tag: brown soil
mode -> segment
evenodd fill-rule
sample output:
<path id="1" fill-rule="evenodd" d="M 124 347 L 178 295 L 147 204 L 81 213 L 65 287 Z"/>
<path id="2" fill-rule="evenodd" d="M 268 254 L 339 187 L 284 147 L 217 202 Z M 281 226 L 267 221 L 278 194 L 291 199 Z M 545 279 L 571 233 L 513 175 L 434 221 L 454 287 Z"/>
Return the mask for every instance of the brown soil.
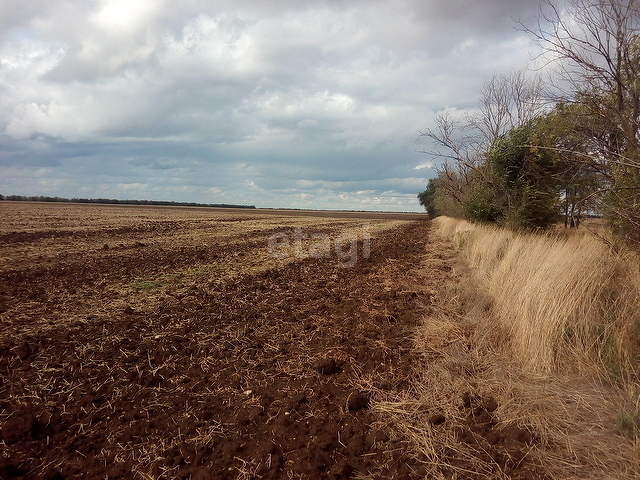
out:
<path id="1" fill-rule="evenodd" d="M 179 222 L 148 221 L 143 224 L 118 226 L 112 232 L 85 230 L 79 247 L 62 248 L 71 238 L 55 229 L 3 232 L 4 252 L 17 245 L 28 262 L 6 261 L 0 275 L 0 478 L 97 478 L 350 478 L 359 475 L 374 478 L 424 478 L 427 469 L 405 440 L 392 432 L 388 423 L 370 407 L 377 397 L 411 388 L 417 358 L 412 347 L 412 333 L 429 299 L 410 273 L 428 249 L 429 222 L 409 221 L 374 236 L 369 259 L 359 256 L 353 268 L 342 268 L 338 258 L 307 258 L 275 264 L 263 260 L 266 235 L 277 228 L 274 224 L 206 242 L 174 233 L 189 229 Z M 461 430 L 460 441 L 471 442 L 466 431 L 487 435 L 473 426 L 492 423 L 493 404 L 472 411 L 468 426 Z M 335 221 L 315 227 L 325 232 L 336 231 Z M 434 425 L 448 421 L 445 417 L 433 419 Z M 196 265 L 200 273 L 183 273 Z M 493 443 L 506 442 L 507 432 Z M 519 443 L 524 452 L 530 438 Z"/>

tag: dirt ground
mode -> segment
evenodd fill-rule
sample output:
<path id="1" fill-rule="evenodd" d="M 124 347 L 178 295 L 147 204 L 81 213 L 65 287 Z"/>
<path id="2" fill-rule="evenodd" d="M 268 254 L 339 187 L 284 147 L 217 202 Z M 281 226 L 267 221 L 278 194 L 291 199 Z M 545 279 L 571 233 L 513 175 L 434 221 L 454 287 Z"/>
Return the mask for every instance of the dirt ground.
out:
<path id="1" fill-rule="evenodd" d="M 430 224 L 423 215 L 406 215 L 45 204 L 0 201 L 0 479 L 133 478 L 147 479 L 324 478 L 427 478 L 434 467 L 376 405 L 411 391 L 426 368 L 414 345 L 416 327 L 435 304 L 432 297 L 442 283 L 451 280 L 451 252 L 440 252 L 430 240 Z M 436 429 L 455 430 L 457 441 L 478 447 L 466 449 L 505 478 L 547 478 L 525 466 L 531 441 L 496 432 L 495 401 L 460 392 L 460 422 L 429 412 L 428 422 Z M 457 468 L 456 478 L 477 478 L 465 459 L 450 459 Z"/>
<path id="2" fill-rule="evenodd" d="M 427 244 L 429 222 L 404 220 L 394 216 L 304 215 L 198 209 L 0 203 L 3 224 L 0 228 L 0 412 L 0 478 L 346 478 L 361 474 L 380 478 L 420 478 L 422 465 L 407 454 L 407 448 L 369 408 L 376 391 L 409 388 L 412 373 L 411 328 L 418 322 L 421 298 L 407 273 Z M 305 246 L 294 256 L 270 256 L 269 237 L 284 232 L 292 238 L 296 226 L 309 238 L 314 233 L 335 242 L 346 231 L 357 241 L 357 260 L 349 269 L 334 250 L 316 259 Z"/>

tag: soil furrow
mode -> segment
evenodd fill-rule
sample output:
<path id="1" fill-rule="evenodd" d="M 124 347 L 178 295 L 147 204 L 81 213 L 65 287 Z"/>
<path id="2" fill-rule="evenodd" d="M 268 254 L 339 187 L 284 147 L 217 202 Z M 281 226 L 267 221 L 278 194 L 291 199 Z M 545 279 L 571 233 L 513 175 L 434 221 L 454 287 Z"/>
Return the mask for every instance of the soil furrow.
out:
<path id="1" fill-rule="evenodd" d="M 121 304 L 105 297 L 91 312 L 84 302 L 72 321 L 6 337 L 0 356 L 0 425 L 4 447 L 0 461 L 0 477 L 33 478 L 131 478 L 133 472 L 153 478 L 346 478 L 360 474 L 380 478 L 422 478 L 422 465 L 408 454 L 407 445 L 390 434 L 387 424 L 369 409 L 377 394 L 408 388 L 413 374 L 412 329 L 418 323 L 423 299 L 408 276 L 427 247 L 429 223 L 417 221 L 382 233 L 372 241 L 369 259 L 360 243 L 358 261 L 349 269 L 336 258 L 307 258 L 253 273 L 228 277 L 210 274 L 120 295 Z M 101 261 L 65 273 L 65 262 L 52 265 L 39 279 L 36 287 L 45 293 L 63 278 L 78 286 L 96 276 L 107 279 L 142 271 L 172 270 L 193 263 L 210 262 L 221 253 L 206 247 L 179 247 L 146 259 L 152 266 L 137 264 L 134 255 L 101 257 Z M 20 295 L 31 290 L 35 272 L 20 278 L 5 272 L 5 286 Z M 60 299 L 44 297 L 31 299 L 45 309 L 61 310 Z M 87 298 L 95 301 L 114 292 L 98 284 Z M 248 242 L 243 245 L 247 255 L 258 246 Z M 9 321 L 15 305 L 11 304 L 2 318 Z"/>

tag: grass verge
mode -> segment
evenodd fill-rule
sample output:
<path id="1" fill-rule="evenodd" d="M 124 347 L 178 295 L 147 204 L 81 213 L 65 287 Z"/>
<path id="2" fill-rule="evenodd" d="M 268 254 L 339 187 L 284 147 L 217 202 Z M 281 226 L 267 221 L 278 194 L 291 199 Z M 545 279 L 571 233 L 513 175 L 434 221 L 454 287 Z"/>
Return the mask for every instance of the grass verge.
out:
<path id="1" fill-rule="evenodd" d="M 434 252 L 422 267 L 442 272 L 443 284 L 432 300 L 423 323 L 415 334 L 415 344 L 423 360 L 414 389 L 401 396 L 384 398 L 374 406 L 392 418 L 400 435 L 410 440 L 419 456 L 430 466 L 432 478 L 485 479 L 628 479 L 640 477 L 640 433 L 638 421 L 640 409 L 640 386 L 638 379 L 640 275 L 637 258 L 630 252 L 614 251 L 599 241 L 582 234 L 564 238 L 517 234 L 446 218 L 435 220 Z"/>
<path id="2" fill-rule="evenodd" d="M 632 382 L 638 377 L 640 361 L 640 259 L 633 252 L 617 251 L 590 235 L 561 238 L 538 235 L 519 235 L 507 230 L 475 225 L 449 218 L 442 218 L 436 221 L 442 234 L 453 239 L 457 247 L 480 278 L 482 285 L 494 301 L 492 313 L 499 326 L 506 330 L 515 358 L 519 358 L 531 371 L 552 370 L 569 365 L 593 369 L 599 366 L 616 382 Z"/>

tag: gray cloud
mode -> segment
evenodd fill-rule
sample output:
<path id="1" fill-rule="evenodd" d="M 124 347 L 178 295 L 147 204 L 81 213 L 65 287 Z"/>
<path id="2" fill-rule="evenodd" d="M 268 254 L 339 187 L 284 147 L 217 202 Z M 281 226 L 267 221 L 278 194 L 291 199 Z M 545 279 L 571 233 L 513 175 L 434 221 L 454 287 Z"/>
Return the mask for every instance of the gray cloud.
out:
<path id="1" fill-rule="evenodd" d="M 16 2 L 0 1 L 0 193 L 169 199 L 174 200 L 243 202 L 267 206 L 419 210 L 415 195 L 433 174 L 415 142 L 418 131 L 429 126 L 434 113 L 444 107 L 473 109 L 483 79 L 525 65 L 532 45 L 514 26 L 513 17 L 533 18 L 538 2 L 497 0 L 461 1 L 333 1 L 283 2 L 272 0 L 201 1 L 119 0 L 50 2 L 33 0 L 18 9 Z"/>

